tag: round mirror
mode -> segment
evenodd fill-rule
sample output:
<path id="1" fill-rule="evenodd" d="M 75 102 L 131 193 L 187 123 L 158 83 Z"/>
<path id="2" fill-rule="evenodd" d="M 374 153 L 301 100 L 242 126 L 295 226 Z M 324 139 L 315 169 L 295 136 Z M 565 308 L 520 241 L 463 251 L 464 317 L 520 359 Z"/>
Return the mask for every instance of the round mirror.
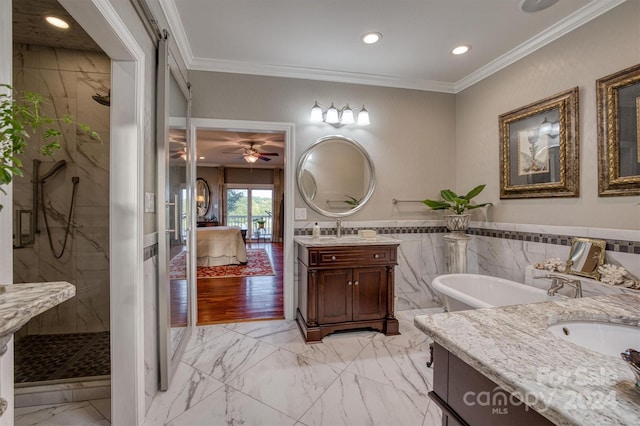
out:
<path id="1" fill-rule="evenodd" d="M 329 217 L 342 217 L 350 215 L 361 209 L 371 197 L 375 186 L 375 176 L 373 163 L 364 149 L 355 140 L 342 136 L 331 135 L 319 139 L 301 156 L 297 170 L 297 181 L 300 192 L 304 200 L 314 211 Z"/>
<path id="2" fill-rule="evenodd" d="M 196 196 L 197 216 L 202 217 L 206 215 L 209 209 L 210 203 L 210 192 L 209 187 L 207 181 L 202 178 L 197 178 Z"/>

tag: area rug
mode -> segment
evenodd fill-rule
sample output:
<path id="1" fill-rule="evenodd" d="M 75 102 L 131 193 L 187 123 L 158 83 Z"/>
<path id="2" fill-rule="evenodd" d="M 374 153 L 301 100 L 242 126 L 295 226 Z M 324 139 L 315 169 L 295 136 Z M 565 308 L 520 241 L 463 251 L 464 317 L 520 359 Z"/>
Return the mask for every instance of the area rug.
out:
<path id="1" fill-rule="evenodd" d="M 270 259 L 265 249 L 247 249 L 247 265 L 229 265 L 206 267 L 197 267 L 197 278 L 214 278 L 235 277 L 275 275 Z M 170 263 L 170 279 L 184 279 L 184 269 L 185 255 L 184 252 L 173 258 Z"/>

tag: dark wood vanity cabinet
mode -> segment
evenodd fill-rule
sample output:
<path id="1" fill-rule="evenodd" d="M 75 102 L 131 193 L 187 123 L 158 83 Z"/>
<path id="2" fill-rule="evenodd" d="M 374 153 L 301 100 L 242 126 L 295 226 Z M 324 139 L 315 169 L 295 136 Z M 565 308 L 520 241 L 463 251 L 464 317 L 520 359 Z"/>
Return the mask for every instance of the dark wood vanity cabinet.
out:
<path id="1" fill-rule="evenodd" d="M 510 426 L 514 425 L 523 426 L 538 426 L 553 425 L 553 423 L 506 391 L 484 375 L 438 344 L 434 342 L 434 379 L 433 390 L 428 395 L 439 407 L 442 411 L 442 426 L 486 425 L 499 426 Z"/>
<path id="2" fill-rule="evenodd" d="M 298 300 L 297 321 L 307 342 L 319 342 L 325 336 L 335 331 L 363 328 L 371 328 L 389 335 L 399 334 L 397 320 L 394 315 L 394 268 L 396 264 L 397 245 L 363 246 L 333 246 L 309 247 L 298 244 Z"/>

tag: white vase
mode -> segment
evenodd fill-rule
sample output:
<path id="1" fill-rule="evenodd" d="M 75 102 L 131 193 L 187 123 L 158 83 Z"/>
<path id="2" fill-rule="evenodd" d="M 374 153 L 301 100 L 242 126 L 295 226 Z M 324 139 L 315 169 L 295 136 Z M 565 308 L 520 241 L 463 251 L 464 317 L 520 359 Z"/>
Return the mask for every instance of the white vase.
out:
<path id="1" fill-rule="evenodd" d="M 447 228 L 451 231 L 456 232 L 462 232 L 468 228 L 470 215 L 468 214 L 463 214 L 459 215 L 455 214 L 453 215 L 445 215 L 446 223 Z"/>

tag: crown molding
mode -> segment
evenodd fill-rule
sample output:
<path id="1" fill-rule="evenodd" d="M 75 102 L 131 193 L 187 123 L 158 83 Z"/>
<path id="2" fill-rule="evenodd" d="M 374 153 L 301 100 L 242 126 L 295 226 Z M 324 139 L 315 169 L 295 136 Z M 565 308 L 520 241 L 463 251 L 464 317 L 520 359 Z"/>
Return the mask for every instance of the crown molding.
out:
<path id="1" fill-rule="evenodd" d="M 258 64 L 246 62 L 195 57 L 191 49 L 174 0 L 159 0 L 176 41 L 185 64 L 189 70 L 193 70 L 292 78 L 399 88 L 456 94 L 510 65 L 628 0 L 602 0 L 594 1 L 548 28 L 548 29 L 454 83 L 422 79 L 407 79 L 391 76 L 336 71 L 275 65 Z"/>
<path id="2" fill-rule="evenodd" d="M 543 32 L 532 38 L 503 55 L 460 80 L 454 84 L 454 93 L 458 93 L 532 53 L 563 36 L 601 15 L 623 3 L 628 0 L 599 0 L 591 3 L 553 25 Z"/>
<path id="3" fill-rule="evenodd" d="M 341 83 L 413 89 L 438 92 L 453 93 L 454 87 L 453 83 L 416 79 L 410 80 L 389 76 L 346 72 L 307 68 L 258 64 L 246 62 L 203 58 L 193 58 L 188 64 L 189 70 L 209 71 L 240 74 L 246 74 L 277 77 L 303 79 Z"/>

